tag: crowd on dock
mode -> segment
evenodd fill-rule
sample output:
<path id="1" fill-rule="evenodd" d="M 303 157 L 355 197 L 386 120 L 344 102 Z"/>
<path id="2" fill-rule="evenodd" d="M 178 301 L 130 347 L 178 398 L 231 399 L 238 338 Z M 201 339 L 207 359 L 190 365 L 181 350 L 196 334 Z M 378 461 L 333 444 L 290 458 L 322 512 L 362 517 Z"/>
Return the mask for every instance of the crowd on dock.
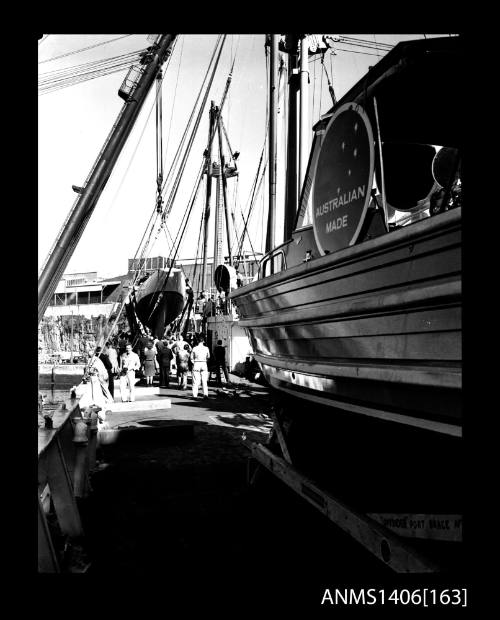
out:
<path id="1" fill-rule="evenodd" d="M 197 399 L 201 387 L 202 399 L 208 398 L 208 381 L 211 373 L 216 373 L 217 386 L 222 386 L 222 374 L 226 384 L 230 385 L 225 347 L 219 339 L 212 352 L 205 344 L 205 340 L 202 334 L 187 334 L 185 338 L 180 333 L 159 339 L 152 336 L 146 327 L 146 334 L 138 339 L 133 347 L 131 335 L 121 331 L 114 340 L 109 340 L 104 347 L 98 347 L 90 353 L 83 381 L 89 382 L 95 390 L 101 389 L 104 397 L 109 403 L 114 401 L 115 380 L 119 380 L 121 402 L 130 402 L 135 400 L 135 387 L 139 378 L 144 378 L 146 386 L 152 386 L 158 376 L 158 387 L 166 389 L 170 387 L 171 375 L 175 376 L 178 390 L 188 390 L 188 377 L 191 377 L 192 397 Z"/>

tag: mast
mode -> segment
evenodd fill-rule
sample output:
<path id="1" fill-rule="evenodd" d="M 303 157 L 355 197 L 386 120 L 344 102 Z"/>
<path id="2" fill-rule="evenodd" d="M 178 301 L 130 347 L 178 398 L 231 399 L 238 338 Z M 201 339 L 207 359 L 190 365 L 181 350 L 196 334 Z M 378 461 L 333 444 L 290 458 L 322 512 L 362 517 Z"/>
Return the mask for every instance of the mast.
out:
<path id="1" fill-rule="evenodd" d="M 213 174 L 216 178 L 216 199 L 214 225 L 215 225 L 214 234 L 213 270 L 214 276 L 216 267 L 222 264 L 222 230 L 223 226 L 221 208 L 221 203 L 223 200 L 221 194 L 222 190 L 221 181 L 220 163 L 214 162 L 214 170 Z"/>
<path id="2" fill-rule="evenodd" d="M 287 165 L 286 174 L 285 210 L 284 225 L 284 241 L 288 240 L 292 235 L 296 215 L 298 198 L 297 144 L 297 104 L 299 83 L 298 54 L 298 36 L 294 34 L 287 34 L 285 42 L 285 50 L 289 56 L 289 82 L 288 129 Z"/>
<path id="3" fill-rule="evenodd" d="M 156 43 L 148 49 L 141 61 L 141 65 L 132 67 L 120 89 L 119 96 L 125 99 L 125 103 L 83 187 L 73 187 L 79 195 L 65 223 L 43 268 L 38 281 L 38 322 L 40 322 L 58 283 L 90 218 L 139 113 L 150 89 L 154 82 L 157 72 L 169 54 L 176 36 L 175 34 L 162 35 Z"/>
<path id="4" fill-rule="evenodd" d="M 308 85 L 309 81 L 308 60 L 308 48 L 309 50 L 307 35 L 301 35 L 300 48 L 300 121 L 299 125 L 300 129 L 299 175 L 298 180 L 298 190 L 299 196 L 303 184 L 307 168 L 309 153 L 309 115 L 308 108 L 309 92 Z"/>
<path id="5" fill-rule="evenodd" d="M 202 274 L 202 290 L 205 290 L 206 286 L 207 257 L 208 235 L 209 229 L 210 207 L 212 183 L 212 138 L 216 114 L 215 109 L 215 103 L 212 99 L 209 114 L 209 137 L 206 155 L 207 160 L 206 165 L 207 184 L 206 191 L 206 200 L 204 216 L 204 232 L 203 251 Z M 213 268 L 215 271 L 215 266 Z"/>
<path id="6" fill-rule="evenodd" d="M 270 99 L 269 104 L 269 205 L 268 222 L 265 251 L 268 252 L 275 246 L 276 195 L 276 166 L 277 142 L 276 125 L 277 103 L 277 68 L 278 46 L 278 35 L 272 33 L 270 41 L 270 80 L 269 95 Z"/>

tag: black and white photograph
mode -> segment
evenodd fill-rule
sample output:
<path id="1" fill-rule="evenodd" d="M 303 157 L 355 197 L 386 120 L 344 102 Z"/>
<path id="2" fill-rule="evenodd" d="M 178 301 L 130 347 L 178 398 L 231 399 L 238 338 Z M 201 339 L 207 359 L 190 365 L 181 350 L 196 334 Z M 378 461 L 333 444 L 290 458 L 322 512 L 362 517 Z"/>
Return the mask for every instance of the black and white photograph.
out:
<path id="1" fill-rule="evenodd" d="M 311 611 L 360 607 L 444 609 L 469 606 L 462 388 L 462 219 L 463 99 L 457 86 L 463 81 L 463 43 L 460 34 L 214 34 L 38 34 L 38 574 L 86 574 L 102 585 L 109 577 L 121 585 L 158 579 L 166 599 L 180 591 L 208 589 L 214 597 L 206 608 L 217 612 L 217 601 L 237 597 L 241 608 L 263 600 Z"/>

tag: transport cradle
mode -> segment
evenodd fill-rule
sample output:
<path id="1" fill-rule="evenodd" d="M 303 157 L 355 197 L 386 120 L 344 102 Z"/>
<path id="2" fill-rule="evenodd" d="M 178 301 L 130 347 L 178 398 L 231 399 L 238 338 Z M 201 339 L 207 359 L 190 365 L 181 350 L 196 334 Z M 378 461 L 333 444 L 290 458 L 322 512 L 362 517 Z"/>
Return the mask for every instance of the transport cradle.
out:
<path id="1" fill-rule="evenodd" d="M 268 446 L 249 440 L 243 434 L 243 443 L 250 451 L 251 455 L 248 460 L 247 477 L 248 484 L 254 484 L 262 467 L 270 472 L 313 506 L 396 573 L 439 573 L 445 570 L 440 561 L 423 553 L 407 540 L 421 540 L 457 545 L 462 542 L 462 514 L 423 514 L 363 512 L 340 500 L 316 483 L 311 478 L 293 465 L 283 423 L 275 410 L 273 416 L 274 422 L 268 442 Z M 270 449 L 274 444 L 280 447 L 281 456 Z"/>

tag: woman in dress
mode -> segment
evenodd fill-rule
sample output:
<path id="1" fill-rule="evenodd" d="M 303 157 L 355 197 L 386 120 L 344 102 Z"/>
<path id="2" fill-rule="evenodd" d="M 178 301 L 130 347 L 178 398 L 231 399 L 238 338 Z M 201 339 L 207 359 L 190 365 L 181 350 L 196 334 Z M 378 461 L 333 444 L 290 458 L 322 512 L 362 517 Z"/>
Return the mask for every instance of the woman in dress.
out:
<path id="1" fill-rule="evenodd" d="M 151 348 L 145 347 L 144 352 L 144 363 L 143 361 L 144 374 L 146 378 L 146 385 L 153 385 L 153 379 L 155 375 L 156 369 L 156 356 L 155 351 Z"/>
<path id="2" fill-rule="evenodd" d="M 187 378 L 189 367 L 190 352 L 190 348 L 189 344 L 185 343 L 183 348 L 177 349 L 176 360 L 178 385 L 182 390 L 186 390 L 187 386 Z"/>

